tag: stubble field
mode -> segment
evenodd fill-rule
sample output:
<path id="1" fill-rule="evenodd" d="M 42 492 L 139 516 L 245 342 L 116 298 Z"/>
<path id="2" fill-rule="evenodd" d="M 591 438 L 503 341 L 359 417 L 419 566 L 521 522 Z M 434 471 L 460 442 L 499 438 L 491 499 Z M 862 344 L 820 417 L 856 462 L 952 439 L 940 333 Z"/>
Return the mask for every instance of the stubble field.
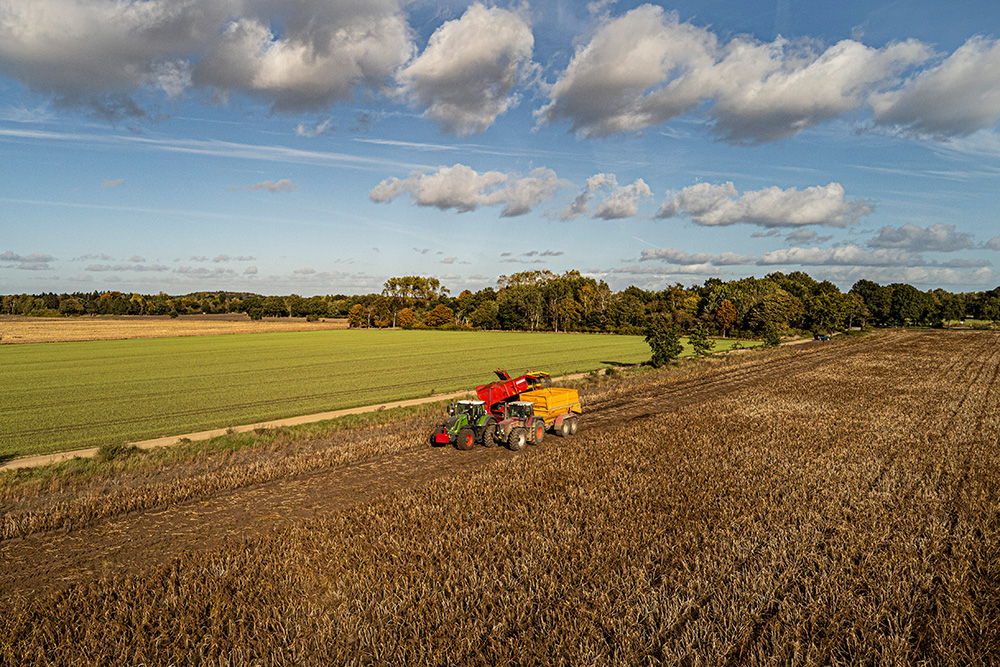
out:
<path id="1" fill-rule="evenodd" d="M 467 453 L 425 445 L 430 416 L 339 435 L 263 446 L 255 459 L 221 458 L 215 476 L 239 475 L 334 451 L 346 457 L 317 467 L 309 476 L 247 482 L 247 496 L 235 485 L 225 498 L 251 514 L 232 524 L 208 490 L 200 506 L 216 527 L 241 526 L 242 536 L 204 543 L 177 525 L 170 555 L 127 538 L 144 519 L 141 512 L 102 530 L 99 523 L 70 532 L 68 539 L 37 535 L 3 545 L 9 565 L 0 648 L 8 664 L 612 664 L 765 665 L 874 664 L 987 665 L 1000 661 L 1000 336 L 993 333 L 905 333 L 745 356 L 683 372 L 657 372 L 597 382 L 584 388 L 585 420 L 577 437 L 552 439 L 518 454 L 484 447 Z M 116 539 L 132 545 L 129 562 L 77 570 L 70 561 L 43 571 L 21 562 L 47 550 L 51 558 L 82 544 L 87 552 Z M 316 488 L 309 514 L 262 529 L 260 521 L 288 504 L 292 489 Z M 350 502 L 335 493 L 376 463 L 393 471 L 359 486 Z M 175 478 L 209 474 L 201 463 L 169 471 Z M 196 523 L 198 511 L 180 501 L 176 511 Z M 79 493 L 116 483 L 114 477 L 80 486 Z M 169 498 L 158 519 L 173 515 Z"/>

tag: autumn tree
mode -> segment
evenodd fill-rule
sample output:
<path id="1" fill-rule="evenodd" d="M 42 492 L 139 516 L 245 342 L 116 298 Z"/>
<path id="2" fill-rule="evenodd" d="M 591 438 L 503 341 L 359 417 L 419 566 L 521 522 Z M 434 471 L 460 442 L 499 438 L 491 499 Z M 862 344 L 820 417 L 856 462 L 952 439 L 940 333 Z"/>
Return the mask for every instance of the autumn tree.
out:
<path id="1" fill-rule="evenodd" d="M 360 328 L 364 327 L 366 319 L 364 305 L 358 303 L 351 307 L 348 313 L 348 319 L 349 327 L 354 328 Z"/>
<path id="2" fill-rule="evenodd" d="M 428 326 L 435 327 L 443 326 L 453 322 L 454 311 L 443 304 L 440 304 L 427 314 L 425 322 Z"/>
<path id="3" fill-rule="evenodd" d="M 738 313 L 736 308 L 732 302 L 728 299 L 724 299 L 717 307 L 714 314 L 714 318 L 722 333 L 724 339 L 727 335 L 727 331 L 733 327 L 737 321 L 738 317 Z"/>
<path id="4" fill-rule="evenodd" d="M 396 313 L 396 324 L 400 327 L 405 328 L 410 327 L 414 324 L 415 318 L 414 311 L 410 308 L 405 308 Z"/>

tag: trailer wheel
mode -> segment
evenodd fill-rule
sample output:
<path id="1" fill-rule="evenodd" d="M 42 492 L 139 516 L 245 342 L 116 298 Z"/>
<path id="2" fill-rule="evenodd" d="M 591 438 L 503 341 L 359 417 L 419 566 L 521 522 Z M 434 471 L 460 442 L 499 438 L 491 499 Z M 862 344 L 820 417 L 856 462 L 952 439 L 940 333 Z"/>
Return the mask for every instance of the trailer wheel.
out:
<path id="1" fill-rule="evenodd" d="M 569 431 L 571 435 L 576 435 L 578 428 L 578 423 L 577 418 L 574 416 L 568 419 L 570 423 L 569 427 Z"/>
<path id="2" fill-rule="evenodd" d="M 516 427 L 511 430 L 507 442 L 507 447 L 512 451 L 519 451 L 525 448 L 527 438 L 527 434 L 524 428 Z"/>
<path id="3" fill-rule="evenodd" d="M 494 447 L 496 444 L 496 433 L 497 427 L 496 423 L 491 422 L 484 427 L 482 438 L 482 444 L 486 447 Z"/>
<path id="4" fill-rule="evenodd" d="M 531 436 L 529 439 L 530 444 L 535 445 L 542 443 L 545 436 L 546 426 L 543 420 L 539 419 L 535 419 L 532 424 L 531 432 Z"/>
<path id="5" fill-rule="evenodd" d="M 557 429 L 557 434 L 561 436 L 561 437 L 565 437 L 569 435 L 571 426 L 570 424 L 570 420 L 571 419 L 567 418 L 562 420 L 560 424 L 556 427 Z"/>
<path id="6" fill-rule="evenodd" d="M 465 451 L 471 449 L 475 442 L 475 434 L 473 430 L 466 427 L 464 427 L 458 432 L 454 446 L 457 449 Z"/>

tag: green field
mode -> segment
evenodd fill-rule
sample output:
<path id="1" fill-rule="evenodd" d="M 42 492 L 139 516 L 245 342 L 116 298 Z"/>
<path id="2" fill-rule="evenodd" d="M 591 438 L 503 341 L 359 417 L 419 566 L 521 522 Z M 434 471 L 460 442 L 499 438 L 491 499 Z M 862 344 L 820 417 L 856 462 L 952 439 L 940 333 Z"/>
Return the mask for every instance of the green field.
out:
<path id="1" fill-rule="evenodd" d="M 21 456 L 131 441 L 429 395 L 435 393 L 468 389 L 495 379 L 491 371 L 498 366 L 517 374 L 527 369 L 544 370 L 556 375 L 648 360 L 651 350 L 640 336 L 527 333 L 345 330 L 0 346 L 0 457 Z"/>

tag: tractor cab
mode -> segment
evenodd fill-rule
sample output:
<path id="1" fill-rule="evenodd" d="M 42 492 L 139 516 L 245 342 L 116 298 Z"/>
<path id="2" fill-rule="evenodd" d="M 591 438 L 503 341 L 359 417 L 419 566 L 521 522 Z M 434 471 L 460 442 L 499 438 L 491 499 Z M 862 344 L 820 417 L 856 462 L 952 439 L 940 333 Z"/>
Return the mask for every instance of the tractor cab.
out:
<path id="1" fill-rule="evenodd" d="M 506 413 L 505 417 L 508 419 L 516 419 L 523 420 L 530 419 L 534 414 L 534 403 L 526 401 L 514 401 L 505 404 L 506 408 Z"/>
<path id="2" fill-rule="evenodd" d="M 452 414 L 463 414 L 467 416 L 470 423 L 477 423 L 479 419 L 485 415 L 485 405 L 484 401 L 478 400 L 462 400 L 453 405 L 451 410 Z"/>

